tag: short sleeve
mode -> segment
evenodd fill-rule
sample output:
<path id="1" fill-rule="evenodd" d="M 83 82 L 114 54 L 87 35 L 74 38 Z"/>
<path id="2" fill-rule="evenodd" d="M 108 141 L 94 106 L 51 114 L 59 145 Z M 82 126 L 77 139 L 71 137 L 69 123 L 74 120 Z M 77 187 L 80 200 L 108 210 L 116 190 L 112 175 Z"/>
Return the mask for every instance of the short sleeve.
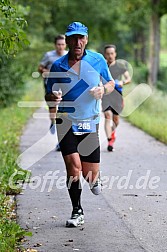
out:
<path id="1" fill-rule="evenodd" d="M 126 65 L 123 60 L 116 60 L 116 64 L 118 65 L 119 71 L 121 75 L 125 73 L 127 70 L 128 72 L 128 67 L 127 69 Z"/>
<path id="2" fill-rule="evenodd" d="M 45 53 L 45 54 L 42 59 L 40 63 L 40 65 L 44 66 L 45 68 L 48 64 L 48 59 L 49 61 L 48 53 Z"/>

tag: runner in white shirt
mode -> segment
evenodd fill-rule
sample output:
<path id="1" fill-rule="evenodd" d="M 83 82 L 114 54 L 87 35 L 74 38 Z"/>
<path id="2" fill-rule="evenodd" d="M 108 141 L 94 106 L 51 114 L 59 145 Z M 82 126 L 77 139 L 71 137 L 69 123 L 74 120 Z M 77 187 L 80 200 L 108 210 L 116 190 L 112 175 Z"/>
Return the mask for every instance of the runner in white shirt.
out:
<path id="1" fill-rule="evenodd" d="M 68 51 L 65 50 L 66 46 L 65 37 L 64 35 L 58 35 L 57 37 L 56 35 L 54 42 L 55 46 L 55 50 L 50 51 L 46 52 L 42 59 L 38 68 L 38 71 L 43 75 L 44 79 L 44 84 L 45 94 L 46 92 L 47 78 L 44 77 L 45 73 L 48 74 L 53 63 L 61 57 L 65 55 Z M 55 132 L 55 112 L 56 112 L 55 108 L 49 107 L 50 118 L 51 122 L 50 129 L 50 131 L 53 135 Z M 56 149 L 59 150 L 59 146 L 57 145 Z"/>

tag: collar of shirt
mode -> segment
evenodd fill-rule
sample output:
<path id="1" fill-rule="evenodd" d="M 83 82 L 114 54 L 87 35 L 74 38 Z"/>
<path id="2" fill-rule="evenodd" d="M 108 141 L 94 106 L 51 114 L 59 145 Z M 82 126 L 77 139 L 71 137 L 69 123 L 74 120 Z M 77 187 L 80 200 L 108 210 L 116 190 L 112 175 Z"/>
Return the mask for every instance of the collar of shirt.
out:
<path id="1" fill-rule="evenodd" d="M 71 72 L 75 73 L 75 71 L 69 66 L 68 61 L 69 55 L 69 51 L 65 56 L 63 60 L 60 65 L 60 67 L 68 71 L 70 70 Z M 81 60 L 87 55 L 87 51 L 85 49 L 82 57 Z"/>

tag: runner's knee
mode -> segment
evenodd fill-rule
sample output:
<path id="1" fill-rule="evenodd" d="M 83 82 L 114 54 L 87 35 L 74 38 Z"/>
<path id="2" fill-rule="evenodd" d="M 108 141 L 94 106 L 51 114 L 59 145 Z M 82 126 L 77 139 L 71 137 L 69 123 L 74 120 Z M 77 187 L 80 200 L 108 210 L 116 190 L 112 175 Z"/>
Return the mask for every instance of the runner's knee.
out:
<path id="1" fill-rule="evenodd" d="M 113 123 L 114 121 L 115 126 L 118 126 L 119 122 L 119 117 L 118 116 L 114 116 L 113 119 Z"/>
<path id="2" fill-rule="evenodd" d="M 105 115 L 105 119 L 111 120 L 112 119 L 112 115 L 110 111 L 107 111 L 103 114 Z"/>
<path id="3" fill-rule="evenodd" d="M 67 169 L 67 178 L 71 178 L 69 177 L 73 178 L 74 182 L 78 180 L 80 176 L 80 172 L 81 170 L 79 166 L 78 167 L 76 166 L 68 166 Z"/>

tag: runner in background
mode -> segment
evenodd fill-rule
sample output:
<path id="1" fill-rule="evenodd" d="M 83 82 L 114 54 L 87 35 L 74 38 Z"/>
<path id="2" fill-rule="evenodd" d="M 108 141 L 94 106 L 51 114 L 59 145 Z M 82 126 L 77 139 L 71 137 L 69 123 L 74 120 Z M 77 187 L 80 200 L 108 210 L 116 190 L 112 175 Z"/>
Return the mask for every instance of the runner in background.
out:
<path id="1" fill-rule="evenodd" d="M 106 45 L 104 49 L 104 55 L 108 65 L 111 74 L 115 81 L 115 90 L 110 94 L 106 96 L 103 96 L 102 101 L 102 109 L 104 113 L 105 119 L 105 130 L 108 141 L 108 145 L 107 150 L 109 151 L 113 151 L 114 149 L 113 145 L 115 141 L 116 137 L 116 127 L 118 126 L 119 122 L 119 115 L 122 111 L 123 107 L 123 96 L 122 98 L 123 85 L 129 84 L 131 82 L 131 78 L 126 66 L 122 60 L 116 60 L 117 53 L 116 52 L 116 46 L 114 45 Z M 112 126 L 111 124 L 112 121 Z"/>
<path id="2" fill-rule="evenodd" d="M 65 35 L 61 35 L 61 34 L 57 36 L 56 36 L 54 40 L 55 50 L 50 51 L 46 52 L 42 59 L 38 68 L 38 70 L 42 75 L 43 77 L 45 94 L 46 94 L 47 76 L 46 78 L 45 76 L 45 72 L 46 74 L 46 77 L 50 69 L 54 61 L 58 60 L 58 59 L 68 53 L 67 52 L 65 49 L 66 48 Z M 55 114 L 56 110 L 55 107 L 49 107 L 50 121 L 51 119 L 50 129 L 50 131 L 53 135 L 55 132 Z M 59 145 L 58 146 L 57 144 L 56 149 L 59 150 Z"/>

